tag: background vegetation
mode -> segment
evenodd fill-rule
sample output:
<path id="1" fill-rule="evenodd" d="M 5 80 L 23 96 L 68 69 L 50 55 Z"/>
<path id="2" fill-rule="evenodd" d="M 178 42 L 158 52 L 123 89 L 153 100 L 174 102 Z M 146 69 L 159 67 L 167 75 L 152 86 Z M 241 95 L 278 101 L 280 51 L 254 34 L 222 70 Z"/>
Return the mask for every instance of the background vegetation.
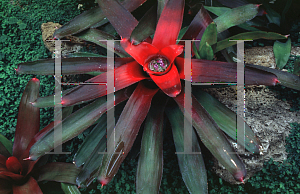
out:
<path id="1" fill-rule="evenodd" d="M 0 19 L 1 23 L 0 30 L 0 105 L 2 108 L 0 112 L 0 133 L 13 141 L 19 102 L 26 83 L 35 75 L 16 75 L 15 70 L 18 63 L 51 57 L 51 53 L 47 51 L 43 44 L 40 28 L 42 23 L 51 22 L 63 24 L 83 11 L 77 8 L 79 3 L 83 4 L 82 9 L 88 9 L 94 5 L 93 1 L 57 0 L 50 1 L 30 0 L 2 0 L 0 3 Z M 299 172 L 300 166 L 300 124 L 294 123 L 290 135 L 287 139 L 287 150 L 290 154 L 286 162 L 281 164 L 271 160 L 265 163 L 264 169 L 253 177 L 244 185 L 231 185 L 223 181 L 210 170 L 208 170 L 208 175 L 209 193 L 255 193 L 259 194 L 266 193 L 300 193 L 300 176 Z M 168 138 L 164 140 L 164 173 L 161 188 L 161 193 L 188 193 L 180 175 L 176 157 L 172 138 Z M 134 183 L 137 161 L 127 159 L 112 182 L 101 190 L 98 184 L 92 184 L 90 189 L 81 189 L 82 193 L 135 193 L 135 187 Z M 300 97 L 299 92 L 279 86 L 273 88 L 278 94 L 278 98 L 289 101 L 292 106 L 291 111 L 300 111 Z M 54 79 L 50 76 L 36 76 L 41 82 L 41 89 L 40 96 L 48 95 L 52 93 L 54 85 Z M 88 130 L 77 138 L 67 143 L 64 148 L 74 154 Z M 300 45 L 300 21 L 294 21 L 291 31 L 291 35 L 294 41 L 293 45 Z M 50 108 L 46 109 L 41 109 L 41 128 L 53 119 L 53 109 Z M 72 162 L 72 155 L 66 155 L 64 156 L 51 156 L 49 160 Z M 211 169 L 212 165 L 210 158 L 209 152 L 203 149 L 206 156 L 205 160 L 207 169 Z M 291 56 L 287 66 L 289 71 L 293 71 L 292 67 L 298 57 Z M 42 188 L 53 187 L 52 183 L 47 183 Z M 258 41 L 255 46 L 264 46 L 263 42 Z M 170 130 L 166 129 L 167 136 L 171 136 Z"/>

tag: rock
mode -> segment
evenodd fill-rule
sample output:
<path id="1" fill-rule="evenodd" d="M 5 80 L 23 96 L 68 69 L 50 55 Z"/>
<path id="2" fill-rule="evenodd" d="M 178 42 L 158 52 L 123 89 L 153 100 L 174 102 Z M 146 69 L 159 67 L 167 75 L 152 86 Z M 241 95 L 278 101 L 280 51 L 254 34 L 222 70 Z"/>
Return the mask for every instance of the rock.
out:
<path id="1" fill-rule="evenodd" d="M 63 25 L 61 25 L 57 23 L 49 22 L 47 23 L 43 23 L 41 26 L 42 34 L 42 38 L 46 48 L 51 52 L 53 53 L 55 49 L 55 45 L 54 41 L 46 41 L 48 40 L 52 40 L 53 38 L 53 34 L 56 30 L 62 26 Z M 65 56 L 70 53 L 74 53 L 77 52 L 84 47 L 84 41 L 83 41 L 76 37 L 72 36 L 67 36 L 62 40 L 71 40 L 69 41 L 62 41 L 61 47 L 62 51 L 62 56 Z"/>
<path id="2" fill-rule="evenodd" d="M 276 93 L 265 86 L 251 86 L 245 88 L 245 120 L 252 129 L 261 142 L 263 155 L 245 154 L 241 147 L 233 141 L 229 139 L 235 149 L 239 154 L 246 167 L 247 171 L 246 181 L 258 171 L 262 170 L 263 164 L 271 158 L 275 161 L 282 162 L 287 159 L 287 153 L 285 149 L 285 137 L 287 137 L 291 128 L 289 124 L 295 122 L 300 123 L 300 112 L 290 112 L 291 105 L 288 102 L 282 101 L 276 98 Z M 251 63 L 256 65 L 260 65 L 272 68 L 276 68 L 272 46 L 268 46 L 266 47 L 258 47 L 249 49 L 245 49 L 245 63 Z M 227 88 L 216 88 L 206 89 L 206 91 L 216 98 L 230 109 L 236 112 L 236 88 L 235 86 Z M 235 181 L 232 175 L 214 158 L 214 169 L 217 175 L 226 181 L 232 184 L 242 184 L 239 182 Z M 292 47 L 291 55 L 300 56 L 300 47 Z"/>
<path id="3" fill-rule="evenodd" d="M 245 63 L 247 63 L 264 66 L 267 67 L 274 68 L 276 67 L 274 54 L 273 51 L 273 47 L 271 46 L 267 46 L 263 47 L 254 47 L 249 49 L 245 49 Z M 300 47 L 292 47 L 291 51 L 291 55 L 300 56 Z"/>
<path id="4" fill-rule="evenodd" d="M 262 170 L 263 163 L 271 158 L 275 161 L 282 162 L 287 159 L 287 154 L 285 150 L 285 137 L 287 137 L 291 128 L 289 123 L 300 122 L 300 112 L 290 112 L 290 105 L 286 102 L 279 100 L 275 97 L 276 93 L 264 86 L 253 86 L 251 87 L 246 87 L 245 92 L 245 119 L 247 123 L 258 137 L 261 142 L 263 150 L 262 151 L 263 155 L 243 154 L 243 150 L 239 149 L 241 146 L 236 149 L 244 163 L 247 169 L 247 176 L 244 181 L 246 181 L 258 171 Z M 216 98 L 230 109 L 236 111 L 236 87 L 229 87 L 231 88 L 206 89 L 206 91 Z M 240 182 L 235 181 L 232 176 L 216 159 L 214 169 L 218 175 L 226 181 L 235 184 L 240 184 Z M 236 142 L 231 141 L 233 147 L 236 147 Z"/>

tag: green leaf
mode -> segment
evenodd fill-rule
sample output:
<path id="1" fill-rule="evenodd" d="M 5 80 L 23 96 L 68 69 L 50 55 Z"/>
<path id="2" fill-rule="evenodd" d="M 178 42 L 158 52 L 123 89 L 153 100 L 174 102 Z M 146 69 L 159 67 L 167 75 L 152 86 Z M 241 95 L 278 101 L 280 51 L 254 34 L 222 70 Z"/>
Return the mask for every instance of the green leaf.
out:
<path id="1" fill-rule="evenodd" d="M 254 18 L 258 13 L 258 5 L 251 4 L 247 4 L 247 5 L 242 6 L 226 11 L 226 12 L 215 19 L 214 20 L 217 26 L 217 29 L 218 33 L 219 33 L 233 26 L 241 24 Z"/>
<path id="2" fill-rule="evenodd" d="M 89 29 L 87 30 L 75 35 L 77 37 L 84 40 L 92 42 L 96 44 L 105 48 L 107 48 L 107 44 L 106 40 L 113 40 L 117 38 L 107 33 L 97 29 Z M 121 47 L 120 42 L 113 42 L 115 43 L 114 48 L 114 52 L 120 56 L 121 57 L 127 57 L 129 56 L 125 50 Z M 102 40 L 104 41 L 101 41 Z"/>
<path id="3" fill-rule="evenodd" d="M 106 151 L 106 143 L 107 139 L 105 135 L 107 126 L 106 118 L 107 119 L 106 115 L 103 115 L 100 119 L 100 121 L 94 129 L 92 133 L 91 134 L 95 135 L 96 132 L 100 131 L 100 135 L 97 135 L 95 139 L 97 141 L 92 141 L 96 144 L 92 146 L 95 149 L 91 150 L 92 149 L 88 148 L 87 149 L 87 144 L 84 145 L 86 149 L 85 150 L 91 154 L 85 158 L 85 162 L 81 171 L 76 179 L 76 182 L 78 186 L 83 187 L 88 187 L 92 182 L 98 175 L 98 169 L 100 168 L 103 156 L 104 155 L 99 153 L 103 152 L 102 153 Z M 79 164 L 83 159 L 83 157 L 80 161 L 80 157 L 84 154 L 80 154 L 82 155 L 78 157 L 77 163 Z M 91 145 L 91 140 L 90 142 L 89 140 L 88 145 Z M 83 149 L 85 148 L 80 148 L 82 153 Z M 92 138 L 92 135 L 87 138 Z"/>
<path id="4" fill-rule="evenodd" d="M 61 60 L 62 64 L 61 67 L 61 71 L 62 75 L 69 74 L 82 74 L 84 73 L 96 71 L 101 72 L 106 72 L 107 70 L 107 58 L 105 57 L 76 57 L 72 58 L 62 58 Z M 17 74 L 28 74 L 49 75 L 54 75 L 55 73 L 54 69 L 55 67 L 55 62 L 54 64 L 55 59 L 42 59 L 44 60 L 39 60 L 35 61 L 22 63 L 18 64 L 18 69 L 16 70 Z M 130 58 L 115 58 L 115 68 L 116 68 L 132 61 L 133 61 L 133 58 L 129 57 Z"/>
<path id="5" fill-rule="evenodd" d="M 141 193 L 145 194 L 158 193 L 160 188 L 161 181 L 163 168 L 163 128 L 164 110 L 167 99 L 163 94 L 157 94 L 154 98 L 150 109 L 145 122 L 145 126 L 142 139 L 141 146 L 140 154 L 138 162 L 136 180 L 136 193 Z"/>
<path id="6" fill-rule="evenodd" d="M 192 119 L 192 123 L 198 134 L 201 140 L 208 149 L 219 162 L 233 175 L 236 180 L 242 182 L 246 175 L 246 171 L 245 166 L 232 147 L 221 130 L 213 119 L 209 114 L 197 100 L 192 96 L 192 111 L 186 111 L 184 106 L 185 96 L 184 92 L 181 92 L 177 97 L 173 98 L 176 101 L 182 113 L 187 112 Z"/>
<path id="7" fill-rule="evenodd" d="M 79 52 L 75 53 L 71 53 L 65 56 L 68 58 L 77 57 L 105 57 L 107 56 L 92 53 L 86 52 Z"/>
<path id="8" fill-rule="evenodd" d="M 231 10 L 231 8 L 225 7 L 216 7 L 208 6 L 204 6 L 205 9 L 209 11 L 218 16 L 219 16 L 225 13 L 226 12 Z"/>
<path id="9" fill-rule="evenodd" d="M 132 32 L 130 39 L 130 42 L 136 45 L 140 43 L 151 35 L 154 34 L 157 20 L 157 11 L 156 6 L 152 6 L 146 13 L 139 22 L 138 24 Z"/>
<path id="10" fill-rule="evenodd" d="M 217 45 L 215 51 L 214 51 L 215 53 L 233 45 L 237 44 L 237 41 L 229 41 L 232 40 L 252 40 L 261 39 L 261 38 L 270 40 L 281 39 L 286 39 L 286 36 L 276 33 L 272 32 L 256 31 L 254 32 L 247 32 L 238 34 L 225 39 L 221 41 L 217 42 Z"/>
<path id="11" fill-rule="evenodd" d="M 61 125 L 62 129 L 61 139 L 62 143 L 63 143 L 75 137 L 81 133 L 95 122 L 100 118 L 102 114 L 106 112 L 106 96 L 105 96 L 98 99 L 92 103 L 86 106 L 75 112 L 69 116 L 57 125 Z M 54 139 L 54 127 L 42 137 L 31 147 L 29 156 L 31 160 L 35 160 L 47 152 L 51 151 L 56 143 L 60 143 L 58 138 Z M 127 99 L 129 97 L 125 94 L 128 92 L 125 88 L 115 93 L 115 105 Z"/>
<path id="12" fill-rule="evenodd" d="M 300 90 L 300 77 L 290 73 L 282 71 L 275 69 L 273 69 L 261 66 L 249 64 L 246 64 L 246 66 L 252 67 L 254 68 L 263 70 L 275 74 L 280 82 L 281 85 L 297 90 Z"/>
<path id="13" fill-rule="evenodd" d="M 201 59 L 200 56 L 199 52 L 196 46 L 196 43 L 194 42 L 192 42 L 192 45 L 193 51 L 195 55 L 196 59 Z"/>
<path id="14" fill-rule="evenodd" d="M 65 194 L 81 194 L 81 193 L 77 187 L 76 185 L 65 183 L 61 183 L 61 187 Z"/>
<path id="15" fill-rule="evenodd" d="M 99 123 L 94 127 L 90 133 L 85 139 L 83 143 L 81 145 L 74 157 L 74 159 L 73 161 L 77 167 L 81 166 L 88 160 L 91 155 L 91 154 L 96 147 L 98 143 L 106 133 L 106 122 L 107 117 L 106 115 L 102 115 L 99 120 Z"/>
<path id="16" fill-rule="evenodd" d="M 79 15 L 63 26 L 56 31 L 55 32 L 53 36 L 57 38 L 61 38 L 70 35 L 78 33 L 93 26 L 98 24 L 100 22 L 105 18 L 105 16 L 99 6 L 95 7 L 90 10 L 86 11 Z M 120 2 L 124 7 L 130 11 L 134 10 L 140 6 L 146 1 L 144 0 L 126 0 L 122 1 L 120 0 Z"/>
<path id="17" fill-rule="evenodd" d="M 217 41 L 217 27 L 215 23 L 213 21 L 212 23 L 208 25 L 203 34 L 201 39 L 199 47 L 199 52 L 200 50 L 200 48 L 206 45 L 207 45 L 207 43 L 210 45 L 214 45 Z"/>
<path id="18" fill-rule="evenodd" d="M 130 97 L 124 108 L 120 117 L 116 125 L 115 130 L 116 131 L 115 136 L 109 136 L 109 142 L 115 142 L 116 147 L 112 149 L 108 149 L 108 154 L 105 154 L 99 171 L 98 181 L 103 185 L 106 185 L 114 176 L 117 172 L 121 164 L 129 152 L 134 142 L 141 125 L 145 118 L 149 110 L 152 98 L 159 89 L 151 89 L 144 86 L 142 82 L 139 82 L 138 86 Z"/>
<path id="19" fill-rule="evenodd" d="M 291 40 L 289 37 L 288 40 L 284 43 L 277 41 L 274 43 L 273 50 L 277 67 L 278 69 L 282 69 L 287 63 L 291 52 Z"/>
<path id="20" fill-rule="evenodd" d="M 199 46 L 199 51 L 200 57 L 201 59 L 212 60 L 214 59 L 214 53 L 212 48 L 206 41 L 206 44 L 205 44 L 200 47 Z"/>
<path id="21" fill-rule="evenodd" d="M 266 9 L 267 14 L 266 15 L 266 16 L 271 24 L 272 23 L 273 23 L 277 25 L 278 26 L 280 26 L 280 22 L 281 18 L 280 14 L 275 11 L 270 7 L 268 2 L 265 0 L 263 0 L 263 5 Z"/>
<path id="22" fill-rule="evenodd" d="M 33 173 L 33 176 L 38 182 L 43 181 L 52 181 L 68 183 L 75 184 L 75 180 L 77 176 L 80 171 L 80 168 L 78 168 L 73 164 L 69 163 L 55 162 L 53 163 L 49 163 L 45 165 L 35 169 L 32 173 Z"/>
<path id="23" fill-rule="evenodd" d="M 192 128 L 192 133 L 188 136 L 193 138 L 188 140 L 192 145 L 192 152 L 198 152 L 198 154 L 194 154 L 184 153 L 184 117 L 182 113 L 179 108 L 175 105 L 176 106 L 167 106 L 166 111 L 168 117 L 172 127 L 173 136 L 176 149 L 179 167 L 182 175 L 183 180 L 185 183 L 188 189 L 191 194 L 203 194 L 208 193 L 207 178 L 206 170 L 201 152 L 201 150 L 197 140 L 197 136 L 194 130 Z"/>
<path id="24" fill-rule="evenodd" d="M 4 148 L 6 149 L 2 151 L 2 149 L 0 154 L 7 152 L 11 155 L 12 155 L 12 152 L 13 146 L 12 142 L 7 139 L 6 137 L 1 134 L 0 135 L 0 143 L 4 146 L 3 150 Z"/>
<path id="25" fill-rule="evenodd" d="M 244 137 L 241 133 L 237 133 L 236 128 L 237 118 L 241 123 L 242 119 L 242 118 L 238 116 L 224 105 L 207 93 L 201 90 L 194 90 L 193 93 L 199 102 L 212 117 L 221 129 L 223 131 L 228 135 L 235 141 L 237 137 L 237 142 L 241 145 L 245 144 L 244 145 L 247 150 L 253 153 L 258 154 L 260 153 L 260 143 L 258 139 L 253 132 L 249 126 L 245 122 L 245 135 Z"/>

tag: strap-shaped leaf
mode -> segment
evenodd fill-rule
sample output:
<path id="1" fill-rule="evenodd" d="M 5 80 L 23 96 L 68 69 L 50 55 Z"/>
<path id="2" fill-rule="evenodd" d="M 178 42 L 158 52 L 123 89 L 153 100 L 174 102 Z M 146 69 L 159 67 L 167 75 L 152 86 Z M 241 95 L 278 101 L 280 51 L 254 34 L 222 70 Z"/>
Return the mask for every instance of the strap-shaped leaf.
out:
<path id="1" fill-rule="evenodd" d="M 195 98 L 196 97 L 192 96 L 192 108 L 190 117 L 192 118 L 192 123 L 198 134 L 201 140 L 204 144 L 214 156 L 233 176 L 237 181 L 243 182 L 244 178 L 246 175 L 246 171 L 245 167 L 243 163 L 230 144 L 221 130 L 213 119 L 205 109 L 201 105 Z M 174 98 L 179 107 L 182 112 L 184 112 L 184 92 L 181 92 L 178 96 Z"/>
<path id="2" fill-rule="evenodd" d="M 214 55 L 213 48 L 209 45 L 210 44 L 206 42 L 205 44 L 200 47 L 199 46 L 199 51 L 200 57 L 201 59 L 212 60 L 214 59 Z"/>
<path id="3" fill-rule="evenodd" d="M 217 42 L 216 48 L 214 51 L 215 53 L 228 47 L 235 45 L 238 42 L 236 41 L 229 41 L 232 40 L 247 40 L 266 39 L 271 40 L 282 39 L 286 39 L 286 36 L 276 33 L 272 32 L 256 31 L 254 32 L 247 32 L 238 34 L 230 37 L 221 41 Z"/>
<path id="4" fill-rule="evenodd" d="M 54 163 L 49 163 L 38 168 L 33 171 L 33 175 L 32 175 L 38 182 L 43 181 L 52 181 L 68 183 L 75 184 L 75 181 L 77 176 L 80 171 L 80 168 L 77 168 L 74 164 L 68 163 L 56 162 L 52 162 Z"/>
<path id="5" fill-rule="evenodd" d="M 89 72 L 97 71 L 102 72 L 106 72 L 107 70 L 107 58 L 105 57 L 75 57 L 73 58 L 63 58 L 61 59 L 62 63 L 61 70 L 62 75 L 69 74 L 83 74 Z M 55 59 L 42 59 L 44 60 L 39 60 L 31 62 L 27 62 L 19 64 L 18 63 L 18 68 L 16 70 L 17 74 L 26 74 L 49 75 L 54 75 L 55 73 L 54 69 L 55 67 Z M 115 58 L 115 68 L 116 68 L 133 61 L 133 58 Z"/>
<path id="6" fill-rule="evenodd" d="M 258 11 L 259 5 L 249 4 L 247 5 L 246 5 L 231 9 L 215 19 L 214 20 L 217 26 L 217 29 L 218 33 L 219 33 L 233 26 L 241 24 L 254 18 L 258 13 Z"/>
<path id="7" fill-rule="evenodd" d="M 202 47 L 208 44 L 210 45 L 214 45 L 217 41 L 217 28 L 215 23 L 213 21 L 212 23 L 208 25 L 204 32 L 199 45 L 199 50 L 201 53 L 201 47 Z M 202 59 L 204 59 L 203 57 Z"/>
<path id="8" fill-rule="evenodd" d="M 63 143 L 75 137 L 81 133 L 99 119 L 102 114 L 106 112 L 106 96 L 98 99 L 92 103 L 86 106 L 75 112 L 62 121 L 62 123 L 58 124 L 62 126 L 62 143 Z M 42 137 L 32 146 L 30 150 L 29 159 L 35 160 L 46 153 L 44 152 L 48 152 L 54 149 L 55 141 L 58 142 L 59 140 L 54 138 L 54 127 Z M 130 89 L 124 89 L 120 91 L 115 93 L 115 105 L 127 99 L 131 93 Z"/>
<path id="9" fill-rule="evenodd" d="M 106 56 L 93 53 L 85 52 L 77 52 L 75 53 L 71 53 L 66 55 L 67 58 L 78 57 L 106 57 Z"/>
<path id="10" fill-rule="evenodd" d="M 164 110 L 167 98 L 164 94 L 160 93 L 154 96 L 152 104 L 146 119 L 142 138 L 140 154 L 138 162 L 136 180 L 136 193 L 150 194 L 153 193 L 159 193 L 163 169 L 163 128 Z"/>
<path id="11" fill-rule="evenodd" d="M 72 184 L 66 183 L 61 183 L 61 187 L 65 194 L 81 194 L 81 193 L 77 187 L 77 186 Z"/>
<path id="12" fill-rule="evenodd" d="M 69 106 L 82 103 L 88 101 L 101 97 L 106 95 L 106 85 L 102 84 L 106 82 L 107 76 L 106 72 L 102 74 L 97 76 L 86 81 L 85 83 L 102 83 L 101 85 L 96 84 L 90 85 L 89 84 L 77 86 L 66 91 L 66 95 L 63 92 L 62 103 L 63 106 Z M 137 82 L 148 78 L 144 74 L 141 66 L 136 62 L 134 61 L 115 69 L 115 91 L 122 89 L 131 85 Z M 38 98 L 33 104 L 34 106 L 41 107 L 54 107 L 54 95 L 53 95 L 41 98 Z"/>
<path id="13" fill-rule="evenodd" d="M 202 36 L 207 26 L 213 22 L 213 21 L 206 9 L 202 6 L 201 7 L 199 11 L 194 18 L 188 28 L 186 32 L 182 38 L 184 40 L 190 40 L 197 39 L 201 39 Z"/>
<path id="14" fill-rule="evenodd" d="M 282 42 L 277 41 L 274 43 L 273 50 L 275 58 L 276 65 L 278 69 L 282 69 L 287 63 L 291 52 L 291 40 L 289 37 L 288 40 L 284 43 L 280 43 Z"/>
<path id="15" fill-rule="evenodd" d="M 258 154 L 260 153 L 260 142 L 258 138 L 256 137 L 254 133 L 245 121 L 243 121 L 241 117 L 237 116 L 234 112 L 229 109 L 224 105 L 207 93 L 201 90 L 194 90 L 193 93 L 199 102 L 212 117 L 214 120 L 218 125 L 222 131 L 223 131 L 233 139 L 236 140 L 239 144 L 244 145 L 247 150 L 253 153 Z M 236 125 L 238 119 L 240 123 L 242 120 L 245 124 L 245 136 L 242 135 L 242 133 L 237 133 L 236 129 Z"/>
<path id="16" fill-rule="evenodd" d="M 101 8 L 104 14 L 108 19 L 113 26 L 121 37 L 129 39 L 132 32 L 138 23 L 138 22 L 130 12 L 117 1 L 115 0 L 97 0 L 98 4 Z"/>
<path id="17" fill-rule="evenodd" d="M 157 20 L 156 15 L 157 17 L 157 11 L 156 6 L 152 6 L 146 13 L 139 22 L 138 24 L 133 31 L 130 37 L 130 42 L 135 45 L 138 44 L 147 38 L 151 35 L 154 34 Z"/>
<path id="18" fill-rule="evenodd" d="M 36 78 L 32 78 L 27 84 L 22 96 L 20 103 L 19 109 L 16 129 L 14 142 L 13 149 L 13 156 L 14 156 L 20 160 L 24 158 L 20 158 L 23 153 L 26 149 L 32 138 L 39 132 L 40 122 L 40 112 L 39 108 L 31 106 L 31 102 L 35 101 L 38 98 L 39 94 L 40 81 Z"/>
<path id="19" fill-rule="evenodd" d="M 166 4 L 162 12 L 157 24 L 155 33 L 154 35 L 152 44 L 159 49 L 161 49 L 170 45 L 175 45 L 178 36 L 182 25 L 183 16 L 184 8 L 184 0 L 169 0 Z"/>
<path id="20" fill-rule="evenodd" d="M 83 167 L 76 179 L 76 184 L 80 187 L 88 187 L 92 182 L 98 175 L 98 169 L 100 168 L 103 156 L 103 154 L 100 154 L 106 151 L 106 145 L 107 139 L 105 135 L 106 133 L 107 124 L 106 119 L 107 119 L 106 115 L 103 115 L 100 120 L 100 121 L 90 135 L 95 135 L 94 133 L 99 130 L 100 135 L 95 136 L 95 140 L 91 141 L 90 141 L 91 136 L 87 137 L 89 138 L 84 146 L 87 147 L 87 145 L 91 145 L 91 142 L 95 142 L 95 145 L 91 146 L 93 149 L 86 150 L 90 153 L 85 159 Z M 79 160 L 75 161 L 79 164 Z M 82 153 L 82 148 L 79 152 L 81 151 Z"/>
<path id="21" fill-rule="evenodd" d="M 103 185 L 108 184 L 117 172 L 121 164 L 129 152 L 134 142 L 141 125 L 145 118 L 148 113 L 150 106 L 152 98 L 159 89 L 150 89 L 145 87 L 141 81 L 131 96 L 126 104 L 120 117 L 116 125 L 115 130 L 115 137 L 111 136 L 108 141 L 114 141 L 115 139 L 116 144 L 114 149 L 108 150 L 108 154 L 105 154 L 103 158 L 102 164 L 99 171 L 98 181 Z"/>
<path id="22" fill-rule="evenodd" d="M 192 59 L 192 82 L 202 82 L 200 83 L 212 82 L 220 83 L 221 82 L 231 82 L 236 83 L 237 77 L 236 79 L 237 73 L 237 63 L 232 63 L 216 61 L 205 60 L 199 59 Z M 248 66 L 245 66 L 245 85 L 266 85 L 273 86 L 277 84 L 278 82 L 277 76 L 272 73 L 262 70 Z M 176 61 L 177 67 L 180 74 L 180 79 L 185 79 L 184 72 L 183 73 L 184 65 L 184 59 L 177 56 Z"/>
<path id="23" fill-rule="evenodd" d="M 246 0 L 216 0 L 219 2 L 224 5 L 228 7 L 233 8 L 241 6 L 248 4 L 250 3 Z"/>
<path id="24" fill-rule="evenodd" d="M 83 143 L 81 145 L 74 157 L 73 162 L 77 167 L 82 166 L 89 158 L 96 147 L 99 141 L 105 136 L 106 132 L 106 125 L 107 117 L 105 113 L 104 116 L 103 114 L 99 120 L 99 123 L 94 127 L 90 133 L 85 139 Z"/>
<path id="25" fill-rule="evenodd" d="M 92 28 L 85 31 L 75 35 L 77 37 L 84 40 L 92 42 L 96 44 L 105 48 L 107 48 L 107 46 L 106 41 L 100 41 L 103 40 L 113 40 L 117 38 L 103 31 L 96 29 L 92 29 Z M 121 57 L 127 57 L 129 56 L 123 48 L 121 47 L 120 42 L 116 41 L 114 43 L 114 52 L 120 56 Z"/>
<path id="26" fill-rule="evenodd" d="M 93 26 L 102 21 L 105 17 L 100 7 L 95 7 L 77 16 L 69 22 L 60 28 L 54 33 L 54 37 L 59 38 L 78 33 Z M 144 3 L 147 0 L 125 0 L 120 3 L 124 6 L 124 7 L 130 11 L 134 10 Z"/>
<path id="27" fill-rule="evenodd" d="M 193 129 L 191 136 L 189 136 L 193 138 L 188 140 L 191 142 L 193 152 L 198 152 L 197 154 L 189 153 L 184 154 L 184 117 L 182 113 L 179 108 L 175 105 L 176 106 L 167 106 L 166 113 L 168 117 L 172 127 L 173 136 L 176 149 L 179 167 L 184 181 L 188 189 L 190 194 L 204 194 L 208 193 L 207 178 L 206 170 L 201 151 L 200 147 L 197 140 L 197 135 Z"/>
<path id="28" fill-rule="evenodd" d="M 280 84 L 285 86 L 296 90 L 300 90 L 300 77 L 296 75 L 286 72 L 278 70 L 265 67 L 256 65 L 248 64 L 245 65 L 256 69 L 258 69 L 263 70 L 267 72 L 270 72 L 276 75 L 277 76 L 280 83 Z"/>
<path id="29" fill-rule="evenodd" d="M 13 146 L 12 142 L 7 139 L 6 137 L 1 134 L 0 135 L 0 154 L 7 156 L 8 153 L 8 156 L 12 155 L 12 150 Z"/>

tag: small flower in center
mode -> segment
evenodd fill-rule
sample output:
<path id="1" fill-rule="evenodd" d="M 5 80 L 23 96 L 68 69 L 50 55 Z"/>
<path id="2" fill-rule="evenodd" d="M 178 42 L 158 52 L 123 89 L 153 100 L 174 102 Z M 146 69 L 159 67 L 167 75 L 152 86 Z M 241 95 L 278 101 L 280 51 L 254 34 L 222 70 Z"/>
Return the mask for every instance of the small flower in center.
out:
<path id="1" fill-rule="evenodd" d="M 151 71 L 156 72 L 162 72 L 166 71 L 169 65 L 170 65 L 167 59 L 161 57 L 157 57 L 159 58 L 156 58 L 152 60 L 148 63 L 148 67 Z"/>

